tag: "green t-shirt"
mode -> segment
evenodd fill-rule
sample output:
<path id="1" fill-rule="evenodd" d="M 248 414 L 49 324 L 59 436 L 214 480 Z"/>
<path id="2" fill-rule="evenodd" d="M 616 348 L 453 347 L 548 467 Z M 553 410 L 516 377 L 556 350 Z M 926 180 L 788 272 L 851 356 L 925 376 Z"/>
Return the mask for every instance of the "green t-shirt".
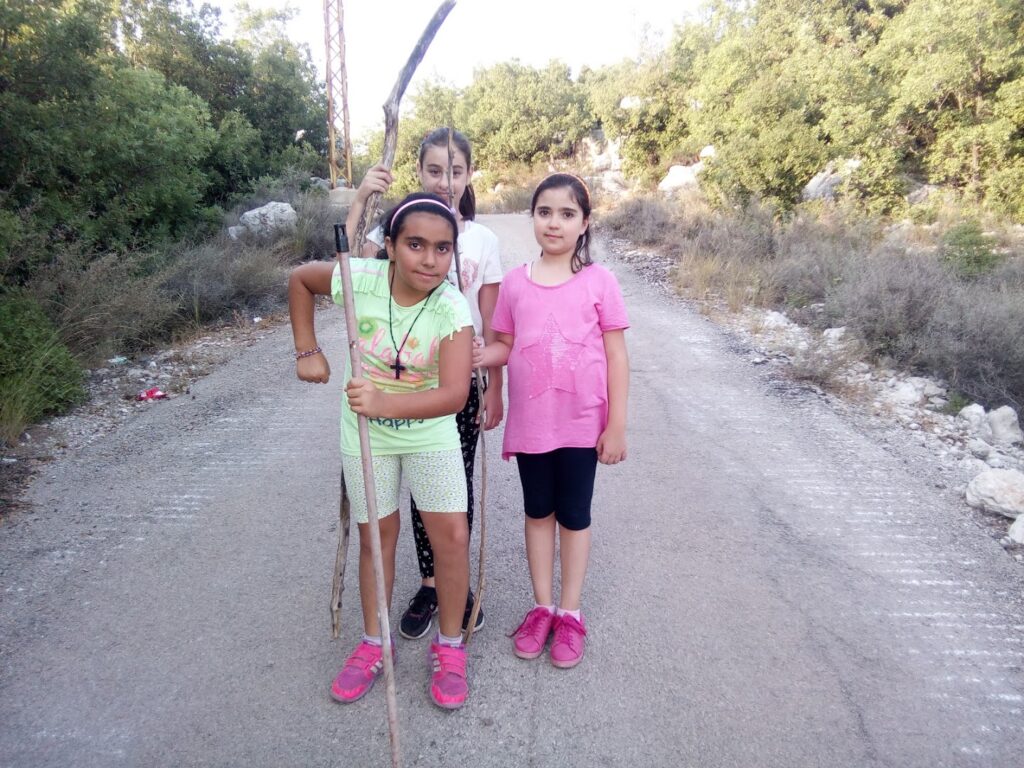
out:
<path id="1" fill-rule="evenodd" d="M 413 393 L 436 388 L 439 383 L 439 350 L 441 341 L 472 324 L 468 302 L 456 288 L 445 281 L 427 298 L 413 306 L 403 307 L 392 301 L 388 283 L 388 261 L 375 259 L 350 258 L 358 333 L 358 347 L 363 370 L 362 375 L 383 391 L 390 393 Z M 455 414 L 427 419 L 368 419 L 372 455 L 387 455 L 456 449 L 460 446 Z M 341 425 L 341 452 L 348 455 L 360 455 L 357 416 L 343 399 Z M 344 305 L 340 265 L 335 265 L 332 281 L 332 297 L 336 304 Z M 397 348 L 401 348 L 401 377 L 396 379 L 393 366 Z M 346 350 L 345 382 L 352 378 L 350 353 Z M 391 325 L 389 329 L 389 302 L 391 307 Z"/>

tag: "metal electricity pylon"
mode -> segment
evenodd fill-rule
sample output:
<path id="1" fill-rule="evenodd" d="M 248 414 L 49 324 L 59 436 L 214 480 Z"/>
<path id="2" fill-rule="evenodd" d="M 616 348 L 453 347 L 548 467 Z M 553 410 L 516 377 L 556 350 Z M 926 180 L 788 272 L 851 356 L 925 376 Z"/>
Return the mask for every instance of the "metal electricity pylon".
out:
<path id="1" fill-rule="evenodd" d="M 337 180 L 341 175 L 346 179 L 348 186 L 352 187 L 352 167 L 349 114 L 347 92 L 347 74 L 345 60 L 344 12 L 342 0 L 323 0 L 325 41 L 328 138 L 328 162 L 330 173 L 331 188 L 337 187 Z M 342 175 L 337 156 L 339 137 L 343 137 L 344 149 L 345 171 Z M 338 120 L 338 109 L 340 103 L 342 118 Z"/>

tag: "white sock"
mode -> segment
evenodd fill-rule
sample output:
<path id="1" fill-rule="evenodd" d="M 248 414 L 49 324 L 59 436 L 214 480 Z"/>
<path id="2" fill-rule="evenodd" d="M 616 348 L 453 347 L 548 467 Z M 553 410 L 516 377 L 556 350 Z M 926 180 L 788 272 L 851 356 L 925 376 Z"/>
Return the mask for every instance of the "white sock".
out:
<path id="1" fill-rule="evenodd" d="M 462 643 L 462 636 L 459 635 L 452 637 L 447 636 L 439 632 L 437 638 L 438 644 L 453 647 L 459 647 Z"/>
<path id="2" fill-rule="evenodd" d="M 575 610 L 566 610 L 559 608 L 556 613 L 557 616 L 569 615 L 578 621 L 581 621 L 581 612 L 579 609 Z"/>
<path id="3" fill-rule="evenodd" d="M 555 605 L 543 605 L 535 602 L 535 608 L 542 608 L 548 612 L 554 614 L 555 612 Z"/>
<path id="4" fill-rule="evenodd" d="M 367 643 L 378 647 L 382 646 L 382 636 L 370 636 L 364 633 L 363 637 L 363 641 Z"/>

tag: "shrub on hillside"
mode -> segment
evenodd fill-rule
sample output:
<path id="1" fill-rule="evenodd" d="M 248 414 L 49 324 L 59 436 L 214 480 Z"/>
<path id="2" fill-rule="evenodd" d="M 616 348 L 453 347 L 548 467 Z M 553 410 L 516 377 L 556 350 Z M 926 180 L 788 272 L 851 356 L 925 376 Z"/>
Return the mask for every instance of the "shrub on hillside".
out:
<path id="1" fill-rule="evenodd" d="M 7 294 L 0 296 L 0 439 L 7 443 L 13 442 L 29 424 L 46 415 L 57 412 L 82 398 L 82 369 L 61 340 L 58 331 L 39 305 L 28 297 Z"/>
<path id="2" fill-rule="evenodd" d="M 962 276 L 971 278 L 992 270 L 1000 261 L 999 255 L 994 250 L 994 239 L 985 234 L 977 221 L 966 221 L 952 227 L 945 235 L 941 252 L 943 260 L 949 264 Z"/>
<path id="3" fill-rule="evenodd" d="M 654 245 L 668 245 L 673 239 L 672 235 L 675 230 L 674 211 L 666 201 L 657 197 L 637 197 L 625 201 L 608 214 L 602 217 L 602 227 L 639 245 L 649 246 Z"/>
<path id="4" fill-rule="evenodd" d="M 835 323 L 845 325 L 858 334 L 876 354 L 887 355 L 904 364 L 917 364 L 921 359 L 921 341 L 926 335 L 937 309 L 950 301 L 954 286 L 948 271 L 934 258 L 882 248 L 863 258 L 847 260 L 839 281 L 826 296 L 826 313 Z"/>
<path id="5" fill-rule="evenodd" d="M 945 301 L 936 307 L 934 315 L 917 340 L 922 365 L 930 369 L 941 371 L 948 377 L 952 386 L 970 397 L 991 407 L 1008 403 L 1020 410 L 1024 405 L 1024 287 L 1019 286 L 1001 291 L 977 284 L 957 285 Z"/>

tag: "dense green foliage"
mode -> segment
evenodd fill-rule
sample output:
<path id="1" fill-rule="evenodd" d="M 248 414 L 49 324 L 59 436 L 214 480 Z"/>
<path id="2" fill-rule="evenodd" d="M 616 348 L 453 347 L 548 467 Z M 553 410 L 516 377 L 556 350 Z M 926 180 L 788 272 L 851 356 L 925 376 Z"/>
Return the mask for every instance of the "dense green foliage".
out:
<path id="1" fill-rule="evenodd" d="M 798 201 L 801 189 L 827 161 L 854 158 L 862 162 L 846 182 L 842 192 L 881 213 L 899 208 L 911 182 L 931 183 L 956 190 L 966 202 L 1024 221 L 1024 6 L 1015 0 L 766 0 L 755 3 L 718 1 L 709 6 L 703 19 L 679 27 L 668 51 L 634 68 L 620 67 L 602 72 L 591 80 L 595 113 L 607 134 L 623 140 L 625 159 L 634 172 L 691 158 L 701 147 L 711 144 L 718 151 L 704 178 L 707 187 L 726 199 L 769 198 L 788 208 Z M 630 96 L 640 103 L 624 109 L 622 98 Z"/>
<path id="2" fill-rule="evenodd" d="M 273 16 L 253 19 L 249 41 L 222 41 L 217 11 L 172 0 L 125 0 L 113 3 L 96 0 L 11 0 L 0 8 L 0 167 L 0 247 L 5 255 L 0 272 L 5 283 L 23 284 L 54 249 L 69 243 L 98 253 L 149 244 L 185 234 L 210 219 L 214 209 L 258 175 L 275 172 L 295 156 L 294 134 L 301 127 L 315 147 L 322 150 L 325 132 L 324 102 L 308 53 L 277 33 L 257 33 L 281 18 Z"/>
<path id="3" fill-rule="evenodd" d="M 26 297 L 0 293 L 0 440 L 14 440 L 20 428 L 12 434 L 7 431 L 8 426 L 29 423 L 79 400 L 83 394 L 81 385 L 82 369 L 61 341 L 54 325 L 36 303 Z"/>

